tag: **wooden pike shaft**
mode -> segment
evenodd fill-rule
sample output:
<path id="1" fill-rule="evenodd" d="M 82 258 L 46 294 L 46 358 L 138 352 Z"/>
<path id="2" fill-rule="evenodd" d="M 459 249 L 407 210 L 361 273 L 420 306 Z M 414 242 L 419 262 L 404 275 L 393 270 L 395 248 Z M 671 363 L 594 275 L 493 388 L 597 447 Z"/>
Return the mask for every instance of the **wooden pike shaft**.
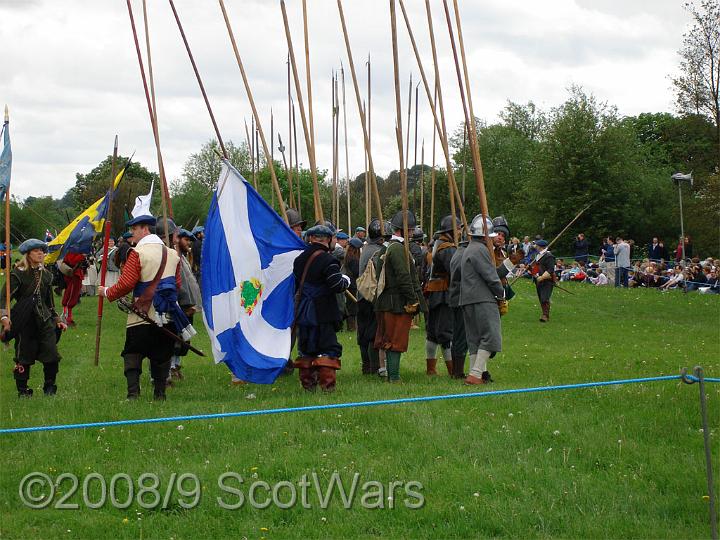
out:
<path id="1" fill-rule="evenodd" d="M 399 0 L 400 5 L 416 59 L 428 100 L 431 106 L 436 129 L 438 134 L 447 165 L 447 171 L 450 196 L 451 215 L 456 216 L 455 207 L 457 201 L 464 228 L 469 229 L 467 220 L 461 198 L 456 185 L 453 166 L 449 153 L 442 92 L 440 81 L 438 62 L 429 0 L 426 0 L 426 9 L 430 34 L 430 38 L 433 56 L 437 101 L 440 111 L 440 119 L 438 119 L 437 111 L 433 105 L 434 100 L 430 90 L 414 36 L 405 8 L 403 0 Z M 457 229 L 453 229 L 454 241 L 458 241 Z"/>
<path id="2" fill-rule="evenodd" d="M 367 68 L 367 108 L 362 110 L 367 114 L 368 137 L 368 148 L 372 148 L 372 112 L 371 103 L 372 99 L 371 84 L 371 60 L 370 53 L 368 53 Z M 367 152 L 366 150 L 365 161 L 365 169 L 366 173 L 365 177 L 366 189 L 366 226 L 368 226 L 372 217 L 371 186 L 371 182 L 369 178 L 367 156 Z"/>
<path id="3" fill-rule="evenodd" d="M 315 219 L 319 221 L 324 220 L 322 208 L 320 199 L 314 148 L 313 141 L 305 112 L 305 108 L 303 102 L 302 94 L 291 36 L 289 26 L 286 8 L 284 0 L 281 0 L 280 4 L 283 17 L 285 32 L 289 51 L 297 98 L 299 106 L 304 135 L 309 158 L 313 183 Z"/>
<path id="4" fill-rule="evenodd" d="M 159 144 L 159 135 L 158 118 L 155 95 L 154 81 L 149 32 L 149 26 L 147 12 L 147 1 L 143 0 L 143 15 L 145 32 L 148 69 L 153 114 L 155 126 L 158 131 L 158 146 Z M 160 155 L 159 170 L 159 174 L 161 182 L 161 201 L 163 217 L 165 220 L 168 216 L 173 217 L 172 205 L 166 179 L 162 155 Z M 169 243 L 169 238 L 166 230 L 166 243 Z"/>
<path id="5" fill-rule="evenodd" d="M 309 41 L 308 19 L 307 12 L 307 4 L 306 0 L 302 0 L 303 22 L 304 44 L 306 75 L 306 81 L 308 101 L 308 114 L 309 120 L 310 142 L 313 148 L 313 152 L 315 149 L 315 143 L 314 139 L 315 135 L 314 126 L 312 87 L 310 60 Z"/>
<path id="6" fill-rule="evenodd" d="M 337 227 L 340 228 L 340 203 L 339 192 L 340 194 L 339 185 L 340 170 L 339 147 L 339 97 L 337 73 L 336 72 L 334 80 L 335 106 L 335 119 L 334 123 L 335 139 L 335 172 L 334 179 L 335 177 L 336 207 L 336 218 L 335 222 Z"/>
<path id="7" fill-rule="evenodd" d="M 399 68 L 397 38 L 397 26 L 395 4 L 395 0 L 390 0 L 391 29 L 392 39 L 394 78 L 396 110 L 396 135 L 398 147 L 400 168 L 400 179 L 403 221 L 403 233 L 405 241 L 403 242 L 407 264 L 410 265 L 410 258 L 409 247 L 410 235 L 408 227 L 407 174 L 403 152 L 402 129 L 402 109 L 400 91 Z"/>
<path id="8" fill-rule="evenodd" d="M 294 140 L 293 145 L 295 157 L 295 170 L 297 198 L 297 208 L 300 213 L 301 209 L 301 179 L 299 166 L 298 151 L 297 125 L 296 120 L 294 101 L 292 104 L 292 114 L 293 138 Z"/>
<path id="9" fill-rule="evenodd" d="M 420 226 L 423 231 L 427 231 L 424 227 L 424 167 L 425 169 L 424 160 L 424 140 L 423 138 L 421 148 L 421 159 L 420 182 Z"/>
<path id="10" fill-rule="evenodd" d="M 336 90 L 334 73 L 333 71 L 331 78 L 331 120 L 332 142 L 332 203 L 331 207 L 332 215 L 332 221 L 339 227 L 337 217 L 338 210 L 337 205 L 337 153 L 336 122 Z"/>
<path id="11" fill-rule="evenodd" d="M 431 185 L 431 193 L 430 224 L 429 236 L 433 235 L 432 231 L 434 227 L 435 191 L 436 169 L 436 147 L 437 129 L 433 129 L 432 156 Z M 438 86 L 436 80 L 435 84 L 433 110 L 436 110 L 437 104 L 437 94 Z"/>
<path id="12" fill-rule="evenodd" d="M 148 109 L 156 150 L 156 154 L 158 165 L 158 169 L 160 172 L 164 171 L 157 124 L 154 108 L 149 91 L 143 63 L 131 4 L 130 0 L 126 0 L 138 61 L 140 71 Z M 165 240 L 166 244 L 170 245 L 169 237 L 166 226 L 166 236 Z M 165 188 L 162 187 L 163 200 L 165 197 Z M 165 206 L 163 206 L 163 217 L 166 217 L 165 210 Z"/>
<path id="13" fill-rule="evenodd" d="M 254 187 L 257 192 L 258 186 L 256 173 L 256 169 L 259 168 L 259 164 L 256 164 L 256 136 L 254 115 L 251 119 L 251 127 L 250 132 L 251 144 L 250 148 L 251 156 L 252 178 Z"/>
<path id="14" fill-rule="evenodd" d="M 407 118 L 407 125 L 405 145 L 405 160 L 404 164 L 406 171 L 409 165 L 409 156 L 410 132 L 411 128 L 412 106 L 412 90 L 413 86 L 412 75 L 411 71 L 409 79 L 408 97 Z"/>
<path id="15" fill-rule="evenodd" d="M 345 153 L 346 190 L 347 208 L 347 220 L 348 234 L 351 234 L 352 229 L 351 220 L 351 204 L 350 187 L 349 164 L 349 158 L 347 136 L 347 125 L 346 102 L 346 94 L 344 70 L 341 62 L 342 97 L 343 119 L 344 149 Z"/>
<path id="16" fill-rule="evenodd" d="M 480 200 L 481 212 L 484 217 L 489 217 L 489 213 L 484 181 L 484 176 L 479 151 L 479 146 L 477 138 L 477 129 L 473 107 L 465 52 L 460 18 L 457 0 L 453 0 L 458 34 L 458 43 L 460 47 L 464 76 L 464 93 L 463 89 L 463 82 L 460 75 L 457 52 L 447 0 L 443 0 L 444 9 L 458 77 L 458 81 L 466 120 L 466 125 L 469 130 L 469 136 L 475 173 L 476 187 Z M 492 247 L 492 241 L 487 234 L 486 220 L 483 220 L 486 244 L 494 260 L 494 251 Z M 465 103 L 465 93 L 467 98 L 467 107 Z"/>
<path id="17" fill-rule="evenodd" d="M 116 176 L 116 166 L 118 150 L 118 136 L 115 136 L 113 155 L 111 167 L 111 172 L 109 197 L 107 215 L 104 226 L 103 256 L 101 266 L 100 285 L 104 287 L 106 282 L 106 278 L 110 235 L 112 223 L 111 224 L 114 195 L 114 184 Z M 96 335 L 94 357 L 94 366 L 99 365 L 99 359 L 101 336 L 104 301 L 104 296 L 98 295 L 98 309 L 96 327 Z"/>
<path id="18" fill-rule="evenodd" d="M 8 318 L 10 318 L 10 304 L 11 300 L 10 279 L 11 266 L 10 245 L 10 183 L 7 184 L 5 194 L 5 250 L 5 281 L 6 309 Z M 9 111 L 7 105 L 5 105 L 4 114 L 4 128 L 9 130 Z"/>
<path id="19" fill-rule="evenodd" d="M 348 59 L 350 71 L 352 76 L 357 105 L 363 131 L 364 143 L 368 161 L 368 166 L 373 194 L 377 208 L 379 220 L 383 223 L 382 207 L 378 190 L 373 159 L 370 144 L 368 124 L 362 106 L 360 93 L 351 49 L 342 5 L 342 0 L 337 0 L 338 7 Z M 370 110 L 370 101 L 368 98 L 368 114 Z"/>
<path id="20" fill-rule="evenodd" d="M 295 207 L 295 203 L 293 191 L 293 145 L 292 122 L 292 110 L 291 87 L 290 60 L 288 56 L 287 63 L 287 84 L 288 106 L 288 140 L 289 162 L 287 169 L 288 184 L 289 188 L 290 204 L 291 208 Z"/>
<path id="21" fill-rule="evenodd" d="M 254 118 L 263 147 L 264 154 L 269 168 L 274 191 L 277 197 L 281 215 L 286 222 L 288 222 L 285 206 L 279 184 L 277 178 L 274 165 L 273 154 L 269 149 L 267 143 L 262 127 L 248 79 L 238 50 L 237 45 L 223 0 L 219 0 L 220 5 L 234 52 L 243 80 L 248 99 L 250 103 Z M 271 127 L 272 125 L 272 115 L 271 117 Z"/>
<path id="22" fill-rule="evenodd" d="M 176 9 L 173 0 L 168 0 L 172 10 L 184 44 L 190 60 L 200 89 L 204 100 L 220 146 L 224 157 L 228 159 L 228 154 L 221 136 L 201 78 L 198 70 L 188 42 L 186 37 Z"/>

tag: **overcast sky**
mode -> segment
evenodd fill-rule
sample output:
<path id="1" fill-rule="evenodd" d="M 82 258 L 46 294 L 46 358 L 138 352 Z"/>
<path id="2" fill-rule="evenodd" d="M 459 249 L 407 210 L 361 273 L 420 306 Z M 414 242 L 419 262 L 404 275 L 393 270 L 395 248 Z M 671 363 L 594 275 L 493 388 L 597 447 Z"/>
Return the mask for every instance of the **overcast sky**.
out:
<path id="1" fill-rule="evenodd" d="M 114 135 L 118 133 L 122 155 L 136 151 L 135 160 L 157 171 L 156 155 L 125 0 L 0 0 L 0 104 L 9 104 L 13 153 L 12 192 L 19 197 L 50 195 L 58 198 L 74 185 L 76 172 L 88 172 L 111 152 Z M 460 6 L 476 116 L 494 122 L 508 100 L 551 108 L 565 100 L 568 86 L 578 84 L 601 100 L 617 106 L 621 115 L 673 110 L 673 95 L 668 75 L 676 71 L 678 50 L 690 19 L 677 0 L 460 0 Z M 162 152 L 169 182 L 180 177 L 185 159 L 215 135 L 167 0 L 147 0 Z M 218 3 L 214 0 L 174 0 L 223 137 L 238 144 L 245 140 L 244 120 L 250 121 L 251 113 Z M 274 110 L 275 126 L 287 144 L 286 43 L 279 1 L 225 0 L 266 133 L 270 131 L 270 110 Z M 388 0 L 343 0 L 360 86 L 366 88 L 365 58 L 372 54 L 373 157 L 380 176 L 399 167 L 394 133 L 395 111 Z M 308 0 L 310 47 L 318 167 L 331 168 L 331 71 L 345 64 L 350 172 L 353 177 L 363 170 L 362 135 L 335 0 Z M 453 131 L 463 116 L 441 0 L 431 0 L 448 128 Z M 416 82 L 420 76 L 402 19 L 398 19 L 404 126 L 410 72 Z M 423 1 L 405 0 L 429 77 L 433 67 Z M 288 12 L 301 78 L 305 81 L 301 0 L 288 0 Z M 432 117 L 421 85 L 418 140 L 426 140 L 426 163 L 431 161 Z M 133 0 L 134 12 L 144 50 L 141 1 Z M 298 109 L 297 116 L 301 163 L 308 163 Z"/>

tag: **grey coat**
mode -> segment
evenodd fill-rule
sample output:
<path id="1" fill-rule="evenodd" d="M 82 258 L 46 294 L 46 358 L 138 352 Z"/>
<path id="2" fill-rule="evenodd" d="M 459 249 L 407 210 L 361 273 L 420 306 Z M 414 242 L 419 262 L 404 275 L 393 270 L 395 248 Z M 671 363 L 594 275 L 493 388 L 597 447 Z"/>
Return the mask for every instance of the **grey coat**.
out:
<path id="1" fill-rule="evenodd" d="M 467 244 L 462 241 L 456 251 L 454 252 L 450 262 L 450 280 L 448 296 L 448 302 L 450 307 L 455 308 L 460 307 L 461 270 L 462 257 L 467 245 Z"/>
<path id="2" fill-rule="evenodd" d="M 491 303 L 496 304 L 498 299 L 504 298 L 504 290 L 492 259 L 483 239 L 473 238 L 462 255 L 461 266 L 460 299 L 459 304 L 463 306 L 478 303 Z"/>

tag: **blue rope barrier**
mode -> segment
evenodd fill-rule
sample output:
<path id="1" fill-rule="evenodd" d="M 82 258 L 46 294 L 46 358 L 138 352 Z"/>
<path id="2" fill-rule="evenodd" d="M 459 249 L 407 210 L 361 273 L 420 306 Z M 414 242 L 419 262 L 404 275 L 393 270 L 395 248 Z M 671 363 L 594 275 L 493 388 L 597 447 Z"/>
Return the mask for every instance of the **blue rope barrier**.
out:
<path id="1" fill-rule="evenodd" d="M 184 421 L 202 420 L 237 417 L 337 409 L 435 401 L 466 398 L 482 397 L 574 389 L 660 381 L 682 380 L 682 375 L 670 375 L 632 379 L 628 379 L 560 385 L 466 393 L 391 399 L 385 400 L 341 403 L 285 408 L 191 415 L 110 421 L 59 425 L 39 426 L 0 429 L 0 434 L 7 434 L 91 428 Z M 704 382 L 711 382 L 720 383 L 720 378 L 705 378 Z M 687 374 L 686 379 L 698 382 L 698 378 Z"/>

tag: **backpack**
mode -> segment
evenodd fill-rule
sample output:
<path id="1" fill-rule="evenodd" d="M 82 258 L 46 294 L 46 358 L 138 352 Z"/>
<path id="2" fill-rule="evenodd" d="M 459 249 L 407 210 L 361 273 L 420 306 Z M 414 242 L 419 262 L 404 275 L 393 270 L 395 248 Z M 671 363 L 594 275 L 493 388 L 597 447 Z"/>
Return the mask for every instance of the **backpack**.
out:
<path id="1" fill-rule="evenodd" d="M 356 281 L 357 290 L 365 300 L 372 302 L 382 293 L 385 287 L 385 268 L 383 264 L 378 276 L 374 263 L 375 256 L 369 260 L 363 273 Z M 381 249 L 379 259 L 381 262 L 384 258 L 384 252 Z"/>

